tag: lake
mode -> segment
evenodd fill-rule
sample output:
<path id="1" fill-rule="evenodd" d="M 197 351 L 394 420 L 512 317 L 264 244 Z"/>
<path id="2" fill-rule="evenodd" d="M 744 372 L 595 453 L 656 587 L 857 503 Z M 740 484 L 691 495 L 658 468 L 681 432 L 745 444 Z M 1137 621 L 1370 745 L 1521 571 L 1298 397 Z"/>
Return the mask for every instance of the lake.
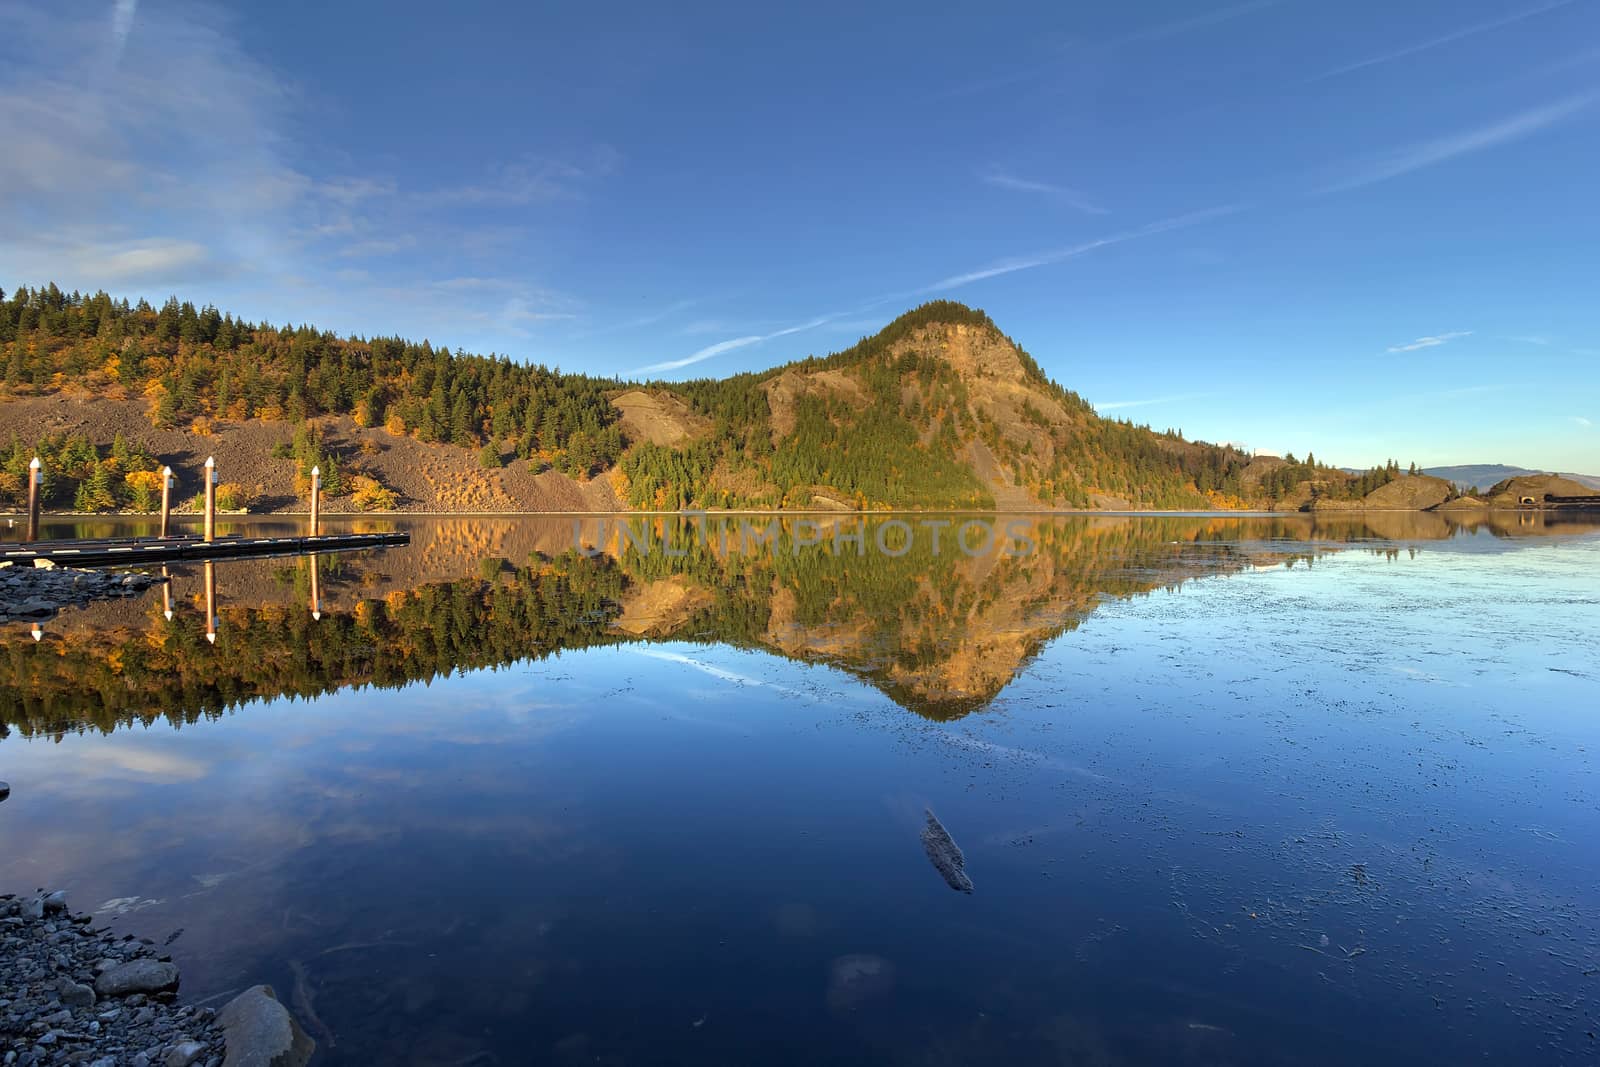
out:
<path id="1" fill-rule="evenodd" d="M 327 1064 L 696 1063 L 1593 1063 L 1600 1054 L 1600 517 L 1504 515 L 1462 527 L 1430 513 L 1359 516 L 951 517 L 948 523 L 786 519 L 766 541 L 679 520 L 521 519 L 334 519 L 328 529 L 409 529 L 410 546 L 373 552 L 170 567 L 169 588 L 0 631 L 0 774 L 14 791 L 0 807 L 0 890 L 60 887 L 123 931 L 172 943 L 192 1003 L 266 980 L 295 1009 Z M 961 850 L 973 892 L 953 890 L 921 840 L 930 810 Z M 141 523 L 53 523 L 46 536 L 141 531 Z M 290 519 L 233 524 L 260 533 L 298 529 Z"/>

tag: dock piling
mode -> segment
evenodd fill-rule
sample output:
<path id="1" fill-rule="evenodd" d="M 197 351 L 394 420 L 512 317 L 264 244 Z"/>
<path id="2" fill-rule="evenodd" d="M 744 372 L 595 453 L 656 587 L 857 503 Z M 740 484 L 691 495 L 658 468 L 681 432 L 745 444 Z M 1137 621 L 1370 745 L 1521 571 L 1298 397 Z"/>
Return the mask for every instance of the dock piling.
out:
<path id="1" fill-rule="evenodd" d="M 28 496 L 28 518 L 26 534 L 26 540 L 30 542 L 37 540 L 38 536 L 40 498 L 43 476 L 41 460 L 36 455 L 29 464 Z"/>
<path id="2" fill-rule="evenodd" d="M 208 642 L 214 645 L 216 639 L 219 620 L 216 615 L 216 596 L 215 565 L 213 561 L 208 560 L 203 563 L 204 585 L 204 592 L 206 608 L 206 638 Z"/>
<path id="3" fill-rule="evenodd" d="M 204 515 L 203 540 L 208 543 L 213 542 L 215 538 L 215 492 L 217 475 L 214 457 L 208 457 L 204 464 L 205 470 Z"/>
<path id="4" fill-rule="evenodd" d="M 170 494 L 175 480 L 173 472 L 170 466 L 164 466 L 162 473 L 161 517 L 160 521 L 159 536 L 163 538 L 169 537 L 170 527 Z"/>
<path id="5" fill-rule="evenodd" d="M 319 533 L 320 495 L 321 479 L 319 466 L 314 466 L 310 473 L 310 503 L 309 536 L 316 537 Z"/>

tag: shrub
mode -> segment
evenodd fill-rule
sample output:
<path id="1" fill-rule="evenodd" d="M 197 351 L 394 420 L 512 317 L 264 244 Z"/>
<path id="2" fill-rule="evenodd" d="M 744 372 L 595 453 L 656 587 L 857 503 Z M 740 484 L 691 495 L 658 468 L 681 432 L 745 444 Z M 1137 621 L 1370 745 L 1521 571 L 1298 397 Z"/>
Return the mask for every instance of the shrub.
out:
<path id="1" fill-rule="evenodd" d="M 363 511 L 386 511 L 393 510 L 398 506 L 399 498 L 397 493 L 372 478 L 358 475 L 353 479 L 354 487 L 350 500 L 352 505 Z"/>
<path id="2" fill-rule="evenodd" d="M 234 511 L 247 510 L 249 506 L 256 498 L 256 492 L 238 483 L 221 483 L 216 488 L 216 506 L 219 511 Z M 203 496 L 199 500 L 201 510 L 203 511 Z"/>

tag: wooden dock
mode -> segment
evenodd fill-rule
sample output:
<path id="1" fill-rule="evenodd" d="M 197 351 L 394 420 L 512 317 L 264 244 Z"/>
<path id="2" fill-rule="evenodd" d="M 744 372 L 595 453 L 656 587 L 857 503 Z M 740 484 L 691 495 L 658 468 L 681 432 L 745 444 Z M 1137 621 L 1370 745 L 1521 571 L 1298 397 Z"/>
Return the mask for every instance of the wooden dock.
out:
<path id="1" fill-rule="evenodd" d="M 19 544 L 0 544 L 0 560 L 25 565 L 44 559 L 58 565 L 88 567 L 112 565 L 135 566 L 186 560 L 213 560 L 344 551 L 405 545 L 411 541 L 409 532 L 276 537 L 222 537 L 209 542 L 191 534 L 161 538 L 124 538 L 42 541 Z"/>

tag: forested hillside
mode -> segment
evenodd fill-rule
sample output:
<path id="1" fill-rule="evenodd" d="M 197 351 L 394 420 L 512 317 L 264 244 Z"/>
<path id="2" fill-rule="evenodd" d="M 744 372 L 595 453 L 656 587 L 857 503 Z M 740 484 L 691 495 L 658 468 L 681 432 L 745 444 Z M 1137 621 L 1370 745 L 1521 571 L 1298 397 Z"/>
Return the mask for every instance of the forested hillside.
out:
<path id="1" fill-rule="evenodd" d="M 1298 496 L 1353 500 L 1393 477 L 1396 466 L 1353 477 L 1311 461 L 1254 461 L 1241 451 L 1098 416 L 1080 396 L 1054 382 L 982 312 L 946 300 L 925 304 L 843 352 L 725 378 L 639 386 L 389 337 L 342 337 L 307 326 L 258 324 L 174 298 L 159 307 L 51 286 L 0 293 L 0 405 L 49 395 L 119 400 L 132 415 L 115 432 L 54 433 L 6 419 L 9 440 L 0 440 L 0 503 L 19 499 L 27 457 L 42 449 L 49 455 L 49 504 L 86 510 L 147 507 L 154 469 L 167 459 L 141 442 L 153 431 L 209 436 L 263 423 L 298 428 L 293 445 L 274 445 L 274 454 L 300 472 L 312 461 L 361 468 L 361 507 L 395 507 L 401 498 L 384 486 L 372 434 L 473 451 L 486 471 L 510 462 L 584 482 L 602 477 L 630 507 L 922 508 L 1055 507 L 1196 508 L 1259 506 Z M 321 441 L 321 427 L 342 421 L 361 429 L 363 456 Z M 645 432 L 612 402 L 627 393 L 635 416 L 675 423 Z M 442 507 L 442 502 L 412 499 L 406 505 Z"/>

